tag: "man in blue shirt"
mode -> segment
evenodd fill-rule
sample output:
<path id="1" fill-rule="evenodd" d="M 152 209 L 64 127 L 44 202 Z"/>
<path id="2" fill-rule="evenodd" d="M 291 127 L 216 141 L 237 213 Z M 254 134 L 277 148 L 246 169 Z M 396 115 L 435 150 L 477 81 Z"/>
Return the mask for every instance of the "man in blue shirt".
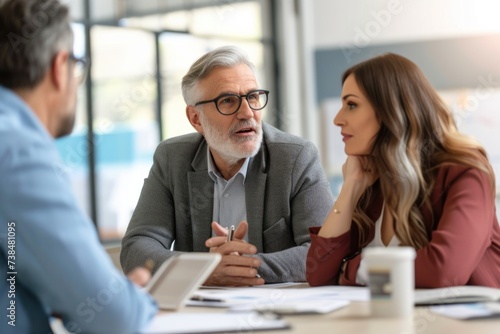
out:
<path id="1" fill-rule="evenodd" d="M 157 313 L 157 306 L 151 297 L 138 287 L 147 281 L 143 267 L 129 274 L 130 280 L 117 271 L 100 244 L 93 224 L 77 206 L 67 178 L 58 167 L 59 158 L 53 139 L 71 133 L 75 117 L 77 87 L 84 77 L 84 72 L 79 72 L 85 62 L 72 54 L 73 37 L 67 7 L 54 0 L 9 0 L 0 5 L 0 274 L 0 333 L 50 333 L 49 318 L 55 313 L 62 319 L 67 329 L 76 333 L 126 333 L 139 331 Z"/>

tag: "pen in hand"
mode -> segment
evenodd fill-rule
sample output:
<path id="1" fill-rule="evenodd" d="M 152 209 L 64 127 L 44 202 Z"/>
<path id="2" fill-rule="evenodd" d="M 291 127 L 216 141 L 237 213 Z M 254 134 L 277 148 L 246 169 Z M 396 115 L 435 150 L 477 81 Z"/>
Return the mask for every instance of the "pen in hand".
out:
<path id="1" fill-rule="evenodd" d="M 231 225 L 228 231 L 227 238 L 226 242 L 233 241 L 235 229 L 235 226 L 233 225 Z M 257 278 L 261 278 L 261 277 L 258 273 L 254 276 Z"/>
<path id="2" fill-rule="evenodd" d="M 227 238 L 226 242 L 233 241 L 235 229 L 235 226 L 233 225 L 231 225 L 228 231 Z"/>

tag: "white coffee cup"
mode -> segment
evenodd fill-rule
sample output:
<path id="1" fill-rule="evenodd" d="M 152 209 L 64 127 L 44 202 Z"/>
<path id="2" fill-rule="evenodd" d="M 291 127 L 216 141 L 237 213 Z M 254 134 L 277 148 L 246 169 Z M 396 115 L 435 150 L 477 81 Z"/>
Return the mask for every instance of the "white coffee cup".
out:
<path id="1" fill-rule="evenodd" d="M 397 317 L 408 316 L 413 313 L 414 305 L 414 261 L 416 254 L 414 248 L 410 247 L 366 247 L 362 253 L 362 258 L 366 265 L 368 271 L 368 275 L 371 298 L 371 315 L 378 316 Z"/>

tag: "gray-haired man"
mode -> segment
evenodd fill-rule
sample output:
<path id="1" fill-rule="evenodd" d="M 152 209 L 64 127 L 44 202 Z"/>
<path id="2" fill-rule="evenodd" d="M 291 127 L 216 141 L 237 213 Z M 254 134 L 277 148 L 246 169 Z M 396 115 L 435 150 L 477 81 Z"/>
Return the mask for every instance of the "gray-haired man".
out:
<path id="1" fill-rule="evenodd" d="M 261 112 L 267 103 L 269 92 L 261 88 L 256 78 L 254 66 L 238 48 L 229 46 L 216 49 L 204 55 L 194 63 L 182 81 L 182 92 L 187 105 L 186 115 L 197 132 L 163 141 L 157 149 L 149 176 L 146 180 L 138 203 L 122 243 L 121 262 L 126 272 L 150 258 L 158 265 L 177 252 L 210 251 L 222 253 L 223 259 L 205 285 L 248 285 L 292 281 L 305 281 L 305 262 L 310 240 L 308 226 L 322 225 L 333 203 L 333 197 L 321 166 L 317 150 L 312 143 L 280 131 L 261 122 Z M 226 242 L 226 227 L 238 224 L 233 241 Z"/>

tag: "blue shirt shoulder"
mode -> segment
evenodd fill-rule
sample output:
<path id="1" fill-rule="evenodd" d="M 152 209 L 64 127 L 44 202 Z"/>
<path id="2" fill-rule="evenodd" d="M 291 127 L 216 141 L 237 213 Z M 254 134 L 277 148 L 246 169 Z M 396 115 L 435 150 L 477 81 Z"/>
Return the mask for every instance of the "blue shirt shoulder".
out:
<path id="1" fill-rule="evenodd" d="M 61 316 L 67 328 L 75 332 L 90 332 L 125 333 L 138 331 L 153 317 L 157 310 L 155 302 L 147 295 L 118 272 L 102 247 L 92 223 L 78 206 L 72 192 L 68 178 L 61 166 L 57 150 L 51 137 L 26 104 L 14 93 L 0 86 L 0 173 L 2 181 L 0 185 L 0 271 L 8 274 L 9 280 L 0 281 L 0 309 L 8 310 L 9 322 L 2 321 L 0 332 L 30 333 L 49 332 L 48 323 L 50 315 L 55 313 Z"/>

